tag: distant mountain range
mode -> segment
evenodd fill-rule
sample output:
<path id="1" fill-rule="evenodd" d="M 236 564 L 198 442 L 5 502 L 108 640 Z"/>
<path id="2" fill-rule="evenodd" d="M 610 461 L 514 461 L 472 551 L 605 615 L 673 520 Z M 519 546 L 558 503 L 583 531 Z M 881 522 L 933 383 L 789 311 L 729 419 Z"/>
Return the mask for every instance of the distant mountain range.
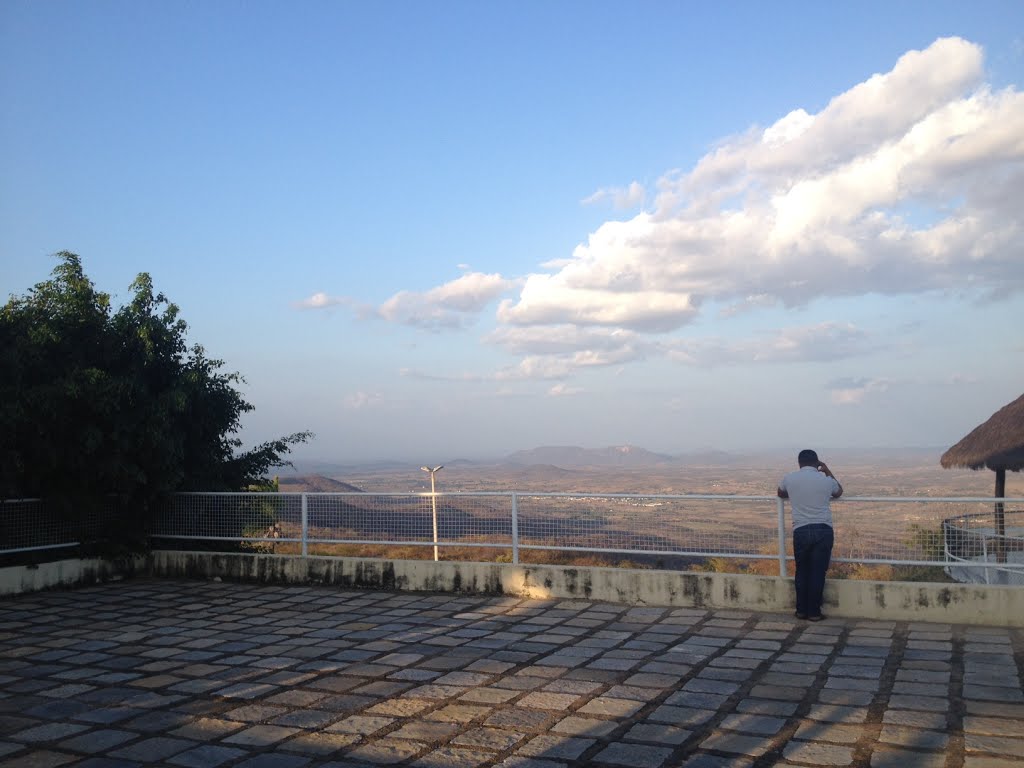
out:
<path id="1" fill-rule="evenodd" d="M 280 492 L 296 493 L 300 492 L 319 493 L 333 493 L 362 492 L 362 489 L 347 483 L 317 474 L 303 475 L 279 476 L 278 480 Z"/>
<path id="2" fill-rule="evenodd" d="M 711 449 L 674 455 L 653 452 L 639 446 L 621 445 L 601 448 L 585 448 L 578 446 L 543 446 L 515 452 L 501 459 L 476 460 L 455 458 L 440 462 L 450 469 L 479 467 L 544 468 L 548 472 L 560 469 L 574 470 L 611 468 L 626 469 L 664 468 L 689 466 L 722 467 L 773 465 L 781 461 L 794 461 L 798 448 L 780 448 L 772 451 L 732 452 Z M 293 467 L 283 467 L 278 470 L 282 486 L 315 476 L 327 477 L 354 472 L 385 472 L 418 469 L 419 464 L 413 460 L 403 461 L 334 462 L 298 459 Z M 827 452 L 829 456 L 841 453 L 844 460 L 875 461 L 890 464 L 919 463 L 923 460 L 936 461 L 944 448 L 929 446 L 856 448 Z M 323 487 L 323 491 L 360 490 Z"/>
<path id="3" fill-rule="evenodd" d="M 505 459 L 505 463 L 524 465 L 552 465 L 558 467 L 614 467 L 618 468 L 637 467 L 648 467 L 675 462 L 672 456 L 652 452 L 640 447 L 625 445 L 594 449 L 588 449 L 576 446 L 545 446 L 513 453 Z"/>

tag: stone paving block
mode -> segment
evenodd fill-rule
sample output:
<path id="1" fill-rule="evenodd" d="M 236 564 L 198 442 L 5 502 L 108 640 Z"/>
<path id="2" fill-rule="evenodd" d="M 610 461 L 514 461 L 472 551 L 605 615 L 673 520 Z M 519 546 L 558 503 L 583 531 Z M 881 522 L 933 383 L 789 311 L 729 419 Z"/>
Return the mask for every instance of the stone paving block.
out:
<path id="1" fill-rule="evenodd" d="M 389 726 L 397 720 L 392 718 L 376 716 L 355 715 L 348 717 L 325 728 L 324 731 L 331 732 L 346 733 L 356 735 L 370 735 Z"/>
<path id="2" fill-rule="evenodd" d="M 842 744 L 855 744 L 860 738 L 864 730 L 860 725 L 806 721 L 800 724 L 794 734 L 793 739 L 807 741 L 830 742 Z"/>
<path id="3" fill-rule="evenodd" d="M 621 685 L 615 685 L 603 692 L 602 696 L 609 698 L 619 698 L 642 702 L 650 701 L 658 692 L 649 688 Z"/>
<path id="4" fill-rule="evenodd" d="M 255 723 L 265 722 L 288 711 L 285 707 L 264 705 L 247 705 L 230 709 L 224 713 L 225 718 L 230 720 L 242 722 Z"/>
<path id="5" fill-rule="evenodd" d="M 526 734 L 496 728 L 481 727 L 471 729 L 454 737 L 451 743 L 472 748 L 492 750 L 501 752 L 509 749 L 526 738 Z M 589 735 L 587 734 L 570 734 L 574 735 Z"/>
<path id="6" fill-rule="evenodd" d="M 751 759 L 743 757 L 731 756 L 731 757 L 699 753 L 686 758 L 681 764 L 681 768 L 752 768 L 754 763 Z"/>
<path id="7" fill-rule="evenodd" d="M 24 714 L 33 717 L 57 720 L 69 719 L 80 713 L 91 709 L 90 704 L 84 701 L 66 700 L 50 701 L 24 710 Z"/>
<path id="8" fill-rule="evenodd" d="M 963 768 L 1020 768 L 1021 760 L 1016 758 L 1006 758 L 972 755 L 966 755 L 964 759 Z"/>
<path id="9" fill-rule="evenodd" d="M 17 744 L 9 742 L 0 741 L 0 757 L 3 757 L 9 754 L 23 749 L 24 745 Z"/>
<path id="10" fill-rule="evenodd" d="M 147 712 L 124 723 L 124 728 L 150 733 L 162 732 L 182 725 L 193 719 L 189 714 L 171 711 L 154 711 Z"/>
<path id="11" fill-rule="evenodd" d="M 0 760 L 47 764 L 97 749 L 83 765 L 114 767 L 143 762 L 114 753 L 147 742 L 147 734 L 187 742 L 183 751 L 150 761 L 180 766 L 205 745 L 231 751 L 225 764 L 325 761 L 336 768 L 390 763 L 491 765 L 578 768 L 614 745 L 668 750 L 691 743 L 695 749 L 663 766 L 750 766 L 761 748 L 777 749 L 787 719 L 802 713 L 788 747 L 787 764 L 808 765 L 807 755 L 818 749 L 822 765 L 835 764 L 855 743 L 872 764 L 940 766 L 945 750 L 956 768 L 1000 768 L 1024 762 L 1000 750 L 1021 748 L 1024 713 L 1019 674 L 1007 674 L 1017 663 L 1020 634 L 1005 630 L 833 619 L 816 626 L 803 625 L 786 616 L 762 617 L 748 612 L 643 610 L 593 603 L 581 613 L 559 605 L 569 602 L 471 596 L 391 594 L 320 588 L 162 581 L 41 595 L 6 641 L 0 630 L 0 737 Z M 529 755 L 523 750 L 540 736 L 593 742 L 576 758 Z M 287 728 L 286 738 L 250 748 L 227 742 L 255 728 Z M 15 741 L 11 735 L 62 722 L 84 730 L 41 741 Z M 433 751 L 417 724 L 451 726 Z M 104 750 L 106 731 L 132 735 Z M 463 642 L 451 647 L 428 642 L 447 634 Z M 964 699 L 950 699 L 961 687 L 955 671 L 963 668 Z M 9 607 L 0 601 L 0 625 L 9 626 Z M 249 691 L 253 698 L 216 696 Z"/>
<path id="12" fill-rule="evenodd" d="M 980 752 L 1017 757 L 1024 755 L 1024 739 L 1006 736 L 986 735 L 971 733 L 965 733 L 964 738 L 965 750 L 969 752 Z"/>
<path id="13" fill-rule="evenodd" d="M 484 687 L 472 689 L 459 696 L 459 700 L 462 701 L 486 704 L 501 704 L 510 700 L 521 694 L 519 691 Z"/>
<path id="14" fill-rule="evenodd" d="M 758 735 L 771 735 L 779 732 L 786 722 L 784 718 L 752 714 L 729 714 L 720 722 L 719 727 L 723 729 Z"/>
<path id="15" fill-rule="evenodd" d="M 544 710 L 513 709 L 498 710 L 484 721 L 484 725 L 529 733 L 535 733 L 544 730 L 556 720 L 557 715 Z"/>
<path id="16" fill-rule="evenodd" d="M 423 699 L 402 698 L 387 700 L 364 710 L 365 714 L 374 715 L 400 717 L 406 718 L 411 717 L 426 709 L 436 706 L 436 702 Z"/>
<path id="17" fill-rule="evenodd" d="M 237 759 L 247 754 L 244 750 L 211 744 L 204 744 L 169 758 L 166 762 L 186 768 L 212 768 Z"/>
<path id="18" fill-rule="evenodd" d="M 1022 719 L 1024 719 L 1024 705 L 998 702 L 994 702 L 971 700 L 965 700 L 963 703 L 966 712 L 973 715 L 989 716 Z"/>
<path id="19" fill-rule="evenodd" d="M 339 675 L 335 675 L 308 682 L 306 687 L 337 693 L 342 693 L 365 684 L 369 681 L 364 678 L 348 677 Z"/>
<path id="20" fill-rule="evenodd" d="M 972 699 L 1016 703 L 1024 702 L 1024 691 L 1019 686 L 1011 687 L 969 684 L 965 682 L 962 693 L 963 699 Z"/>
<path id="21" fill-rule="evenodd" d="M 647 719 L 653 722 L 673 724 L 690 727 L 699 725 L 708 721 L 716 714 L 715 710 L 661 705 L 648 715 Z"/>
<path id="22" fill-rule="evenodd" d="M 871 691 L 862 691 L 835 689 L 821 689 L 818 693 L 817 698 L 818 702 L 825 704 L 832 704 L 846 706 L 856 706 L 865 707 L 871 704 L 875 697 L 875 692 Z"/>
<path id="23" fill-rule="evenodd" d="M 890 749 L 883 747 L 878 747 L 871 753 L 870 768 L 946 768 L 946 757 L 943 753 L 929 752 L 918 752 L 907 750 Z"/>
<path id="24" fill-rule="evenodd" d="M 880 681 L 877 677 L 873 679 L 866 679 L 830 676 L 826 681 L 824 687 L 826 689 L 834 689 L 850 691 L 856 691 L 875 692 L 879 690 L 880 685 Z"/>
<path id="25" fill-rule="evenodd" d="M 29 728 L 10 734 L 8 738 L 12 741 L 25 743 L 46 742 L 55 741 L 88 730 L 87 726 L 68 723 L 49 723 Z"/>
<path id="26" fill-rule="evenodd" d="M 633 715 L 643 707 L 643 702 L 599 696 L 591 700 L 576 711 L 581 714 L 594 715 L 623 718 Z"/>
<path id="27" fill-rule="evenodd" d="M 210 717 L 212 718 L 199 718 L 168 732 L 167 735 L 175 737 L 200 741 L 214 741 L 246 727 L 246 723 Z"/>
<path id="28" fill-rule="evenodd" d="M 655 689 L 664 689 L 672 687 L 678 684 L 678 678 L 673 675 L 662 674 L 646 672 L 639 672 L 628 677 L 624 682 L 625 685 L 630 686 L 643 687 Z"/>
<path id="29" fill-rule="evenodd" d="M 759 757 L 767 752 L 771 745 L 769 737 L 760 737 L 730 732 L 714 732 L 699 743 L 702 749 Z"/>
<path id="30" fill-rule="evenodd" d="M 557 761 L 514 755 L 509 757 L 497 764 L 496 768 L 564 768 L 567 763 Z"/>
<path id="31" fill-rule="evenodd" d="M 266 753 L 257 755 L 236 764 L 238 768 L 301 768 L 310 762 L 310 758 L 303 756 L 282 754 L 280 753 Z"/>
<path id="32" fill-rule="evenodd" d="M 596 742 L 596 740 L 555 734 L 543 734 L 534 737 L 517 749 L 516 753 L 523 756 L 561 760 L 574 760 Z"/>
<path id="33" fill-rule="evenodd" d="M 787 717 L 793 714 L 798 707 L 798 703 L 794 702 L 788 702 L 760 699 L 752 699 L 748 698 L 737 703 L 736 712 L 765 715 L 771 715 L 783 717 Z"/>
<path id="34" fill-rule="evenodd" d="M 791 741 L 783 748 L 783 754 L 786 759 L 804 763 L 810 763 L 816 766 L 846 766 L 853 763 L 853 747 L 826 744 L 810 741 Z"/>
<path id="35" fill-rule="evenodd" d="M 149 738 L 109 752 L 110 756 L 144 762 L 159 762 L 193 747 L 197 746 L 195 741 L 158 736 Z"/>
<path id="36" fill-rule="evenodd" d="M 93 754 L 109 750 L 109 749 L 132 739 L 138 738 L 139 734 L 134 732 L 114 729 L 100 729 L 81 734 L 61 742 L 57 745 L 64 750 Z"/>
<path id="37" fill-rule="evenodd" d="M 26 755 L 7 759 L 0 763 L 0 768 L 50 768 L 54 766 L 63 765 L 78 760 L 80 756 L 66 753 L 47 750 L 36 750 Z"/>
<path id="38" fill-rule="evenodd" d="M 310 706 L 323 699 L 331 695 L 324 691 L 318 691 L 299 689 L 289 689 L 268 697 L 264 700 L 266 704 L 286 706 L 297 706 L 301 707 Z"/>
<path id="39" fill-rule="evenodd" d="M 650 723 L 636 723 L 622 738 L 626 741 L 640 741 L 668 745 L 678 745 L 683 743 L 692 735 L 692 731 L 670 725 Z"/>
<path id="40" fill-rule="evenodd" d="M 701 694 L 684 691 L 677 691 L 665 699 L 665 703 L 672 706 L 683 706 L 691 708 L 708 709 L 717 709 L 725 704 L 728 698 L 726 695 L 714 694 Z"/>
<path id="41" fill-rule="evenodd" d="M 545 692 L 542 691 L 529 693 L 525 695 L 517 701 L 517 706 L 548 710 L 563 711 L 567 710 L 581 698 L 572 694 L 561 694 Z"/>
<path id="42" fill-rule="evenodd" d="M 360 741 L 360 736 L 354 734 L 323 732 L 306 732 L 292 738 L 278 745 L 275 749 L 314 755 L 327 755 L 341 750 Z"/>
<path id="43" fill-rule="evenodd" d="M 811 707 L 806 716 L 810 720 L 825 722 L 846 723 L 863 723 L 867 721 L 868 712 L 866 708 L 836 705 L 816 704 Z"/>
<path id="44" fill-rule="evenodd" d="M 255 725 L 224 738 L 223 743 L 255 747 L 266 747 L 277 743 L 302 731 L 297 728 L 272 725 Z"/>
<path id="45" fill-rule="evenodd" d="M 755 685 L 751 690 L 749 695 L 756 698 L 773 699 L 788 701 L 799 701 L 803 699 L 807 692 L 805 689 L 783 686 L 773 685 Z"/>
<path id="46" fill-rule="evenodd" d="M 944 684 L 948 685 L 951 675 L 949 670 L 940 670 L 906 669 L 902 668 L 897 670 L 896 675 L 896 681 L 900 682 L 904 681 L 911 682 L 923 683 Z"/>
<path id="47" fill-rule="evenodd" d="M 882 725 L 878 740 L 881 742 L 919 749 L 932 749 L 945 750 L 949 740 L 948 734 L 944 732 L 892 725 Z"/>
<path id="48" fill-rule="evenodd" d="M 413 740 L 431 743 L 447 740 L 460 731 L 459 724 L 435 721 L 415 720 L 406 722 L 401 728 L 389 734 L 389 738 Z"/>
<path id="49" fill-rule="evenodd" d="M 946 712 L 949 708 L 949 698 L 943 698 L 894 694 L 889 697 L 889 707 L 896 709 L 908 709 L 939 712 Z"/>
<path id="50" fill-rule="evenodd" d="M 434 720 L 457 723 L 466 723 L 484 718 L 494 710 L 490 707 L 461 704 L 451 704 L 427 713 L 423 717 L 427 720 Z"/>
<path id="51" fill-rule="evenodd" d="M 684 684 L 682 691 L 697 693 L 707 693 L 728 696 L 736 692 L 739 688 L 739 684 L 723 681 L 694 678 Z"/>
<path id="52" fill-rule="evenodd" d="M 761 684 L 771 686 L 786 686 L 799 687 L 806 690 L 814 686 L 816 679 L 816 675 L 812 674 L 796 674 L 773 672 L 770 671 L 762 675 L 759 679 Z"/>
<path id="53" fill-rule="evenodd" d="M 493 754 L 459 747 L 445 746 L 431 752 L 411 763 L 418 768 L 475 768 L 493 759 Z"/>
<path id="54" fill-rule="evenodd" d="M 341 717 L 341 713 L 330 711 L 307 709 L 299 709 L 276 717 L 268 722 L 273 725 L 290 726 L 307 730 L 320 728 Z"/>
<path id="55" fill-rule="evenodd" d="M 971 715 L 966 715 L 963 720 L 963 730 L 968 733 L 988 735 L 1003 735 L 1024 738 L 1024 719 L 1012 719 L 996 717 L 990 717 Z"/>
<path id="56" fill-rule="evenodd" d="M 426 748 L 426 744 L 410 741 L 394 739 L 382 739 L 373 742 L 356 746 L 352 748 L 346 753 L 346 757 L 358 762 L 377 764 L 395 764 L 411 758 Z"/>
<path id="57" fill-rule="evenodd" d="M 546 684 L 540 690 L 547 692 L 582 695 L 589 694 L 603 686 L 599 683 L 585 680 L 559 679 Z"/>
<path id="58" fill-rule="evenodd" d="M 594 756 L 591 761 L 598 764 L 607 763 L 635 768 L 660 768 L 671 755 L 671 749 L 644 745 L 613 743 Z"/>

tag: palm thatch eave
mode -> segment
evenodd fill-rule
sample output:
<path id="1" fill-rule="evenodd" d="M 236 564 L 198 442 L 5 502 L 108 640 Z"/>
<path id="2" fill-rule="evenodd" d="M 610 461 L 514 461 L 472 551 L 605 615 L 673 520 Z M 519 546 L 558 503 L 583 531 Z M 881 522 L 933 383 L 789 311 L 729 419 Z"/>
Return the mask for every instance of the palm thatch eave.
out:
<path id="1" fill-rule="evenodd" d="M 1019 471 L 1024 468 L 1024 394 L 995 413 L 942 455 L 940 462 L 944 468 L 963 467 L 975 470 L 986 468 L 997 471 Z"/>

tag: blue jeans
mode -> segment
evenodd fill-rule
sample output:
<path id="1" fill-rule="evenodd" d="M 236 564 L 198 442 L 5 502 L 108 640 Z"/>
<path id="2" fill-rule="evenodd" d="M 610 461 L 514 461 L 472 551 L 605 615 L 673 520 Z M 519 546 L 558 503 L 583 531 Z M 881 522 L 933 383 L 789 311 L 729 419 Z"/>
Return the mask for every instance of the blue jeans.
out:
<path id="1" fill-rule="evenodd" d="M 826 524 L 809 524 L 794 529 L 793 538 L 795 566 L 796 612 L 807 616 L 820 616 L 826 573 L 830 563 L 834 540 L 834 533 L 832 527 Z"/>

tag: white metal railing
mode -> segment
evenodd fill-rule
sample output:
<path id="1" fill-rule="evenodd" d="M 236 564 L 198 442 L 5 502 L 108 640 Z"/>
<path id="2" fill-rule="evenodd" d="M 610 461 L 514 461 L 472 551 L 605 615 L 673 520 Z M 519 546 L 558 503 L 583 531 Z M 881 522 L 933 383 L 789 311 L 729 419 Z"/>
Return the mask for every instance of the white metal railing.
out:
<path id="1" fill-rule="evenodd" d="M 151 535 L 157 542 L 178 540 L 236 542 L 282 554 L 353 554 L 353 548 L 427 547 L 457 549 L 459 559 L 483 559 L 480 551 L 506 550 L 512 563 L 519 563 L 524 551 L 628 556 L 646 562 L 657 559 L 673 568 L 715 557 L 747 561 L 777 561 L 780 576 L 787 572 L 789 534 L 784 503 L 775 496 L 591 494 L 524 492 L 388 493 L 178 493 L 156 521 Z M 833 562 L 871 565 L 955 567 L 980 573 L 1024 574 L 1024 562 L 1005 556 L 998 563 L 964 556 L 975 546 L 988 547 L 994 536 L 982 530 L 994 504 L 1024 505 L 1024 499 L 976 497 L 846 497 L 833 503 L 836 534 Z M 1024 530 L 1003 537 L 1002 554 L 1024 551 Z M 954 520 L 972 520 L 973 526 L 948 524 Z"/>
<path id="2" fill-rule="evenodd" d="M 948 564 L 945 571 L 957 581 L 975 583 L 1024 585 L 1024 510 L 1004 510 L 1003 515 L 1003 528 L 1011 530 L 1010 534 L 997 534 L 995 528 L 988 528 L 993 523 L 994 515 L 966 515 L 946 520 L 943 524 L 945 531 L 956 531 L 955 535 L 947 535 L 945 554 Z"/>
<path id="3" fill-rule="evenodd" d="M 713 558 L 777 563 L 776 571 L 783 576 L 791 558 L 785 505 L 775 496 L 544 493 L 540 492 L 388 493 L 177 493 L 155 519 L 150 533 L 156 543 L 194 541 L 221 542 L 285 554 L 352 554 L 355 547 L 381 556 L 397 547 L 433 547 L 436 559 L 441 548 L 462 559 L 488 559 L 488 550 L 516 564 L 529 551 L 534 562 L 553 557 L 551 553 L 621 555 L 640 563 L 661 563 L 666 567 L 684 567 Z M 1005 508 L 1024 504 L 1024 499 L 977 497 L 846 497 L 833 503 L 836 537 L 833 562 L 870 565 L 943 567 L 956 580 L 1024 585 L 1024 511 Z M 77 546 L 94 532 L 111 510 L 75 522 L 53 511 L 38 499 L 0 501 L 0 555 Z M 992 510 L 996 503 L 1003 504 L 1007 534 L 996 535 Z"/>
<path id="4" fill-rule="evenodd" d="M 38 498 L 16 499 L 0 499 L 0 555 L 71 548 L 80 546 L 82 542 L 91 540 L 107 525 L 117 518 L 120 508 L 119 498 L 111 496 L 101 507 L 84 514 L 63 508 L 59 505 Z"/>

